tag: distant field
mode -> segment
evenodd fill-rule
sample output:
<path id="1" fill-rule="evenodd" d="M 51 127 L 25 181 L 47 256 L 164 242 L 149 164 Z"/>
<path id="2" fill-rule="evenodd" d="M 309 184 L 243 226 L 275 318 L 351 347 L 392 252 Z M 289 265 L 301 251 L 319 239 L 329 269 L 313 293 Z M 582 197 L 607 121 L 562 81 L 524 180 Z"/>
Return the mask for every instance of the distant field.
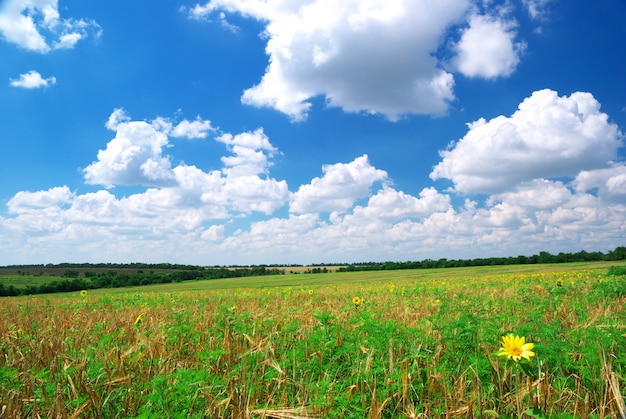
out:
<path id="1" fill-rule="evenodd" d="M 352 272 L 337 272 L 338 266 L 327 267 L 329 273 L 310 274 L 302 273 L 317 266 L 311 266 L 279 267 L 285 271 L 285 275 L 274 275 L 251 277 L 192 281 L 143 287 L 147 290 L 157 289 L 170 291 L 174 290 L 207 289 L 228 289 L 244 287 L 264 287 L 287 286 L 299 284 L 320 284 L 340 282 L 344 283 L 389 280 L 439 278 L 464 278 L 513 273 L 569 272 L 582 269 L 607 269 L 611 266 L 626 266 L 626 261 L 617 261 L 613 262 L 595 262 L 551 264 L 535 264 L 446 268 L 391 270 Z M 0 282 L 6 286 L 12 285 L 18 288 L 34 285 L 36 286 L 53 281 L 61 281 L 65 279 L 61 276 L 66 269 L 57 268 L 53 270 L 49 269 L 42 274 L 36 273 L 32 275 L 31 270 L 24 270 L 24 274 L 18 274 L 13 270 L 0 270 Z M 113 269 L 119 273 L 136 273 L 137 269 Z M 108 269 L 92 270 L 99 272 L 104 272 Z M 85 271 L 90 269 L 81 269 L 81 277 Z M 166 272 L 172 272 L 176 270 L 162 270 Z"/>
<path id="2" fill-rule="evenodd" d="M 85 268 L 11 268 L 2 267 L 0 270 L 0 282 L 7 286 L 12 285 L 16 287 L 25 287 L 31 285 L 39 285 L 54 281 L 60 281 L 66 279 L 63 275 L 67 270 L 73 270 L 78 271 L 80 277 L 84 277 L 87 271 L 98 273 L 104 273 L 110 270 L 106 268 L 92 268 L 94 269 Z M 126 273 L 135 274 L 138 269 L 123 268 L 125 269 L 110 269 L 120 273 Z M 155 271 L 162 272 L 177 272 L 173 269 L 169 270 L 162 269 Z"/>
<path id="3" fill-rule="evenodd" d="M 561 272 L 577 272 L 583 270 L 606 270 L 611 266 L 626 266 L 626 260 L 617 262 L 603 262 L 579 263 L 523 265 L 489 266 L 481 267 L 446 268 L 368 271 L 358 272 L 331 272 L 324 274 L 317 274 L 277 275 L 241 278 L 233 278 L 202 281 L 186 281 L 181 283 L 153 285 L 144 288 L 146 292 L 163 291 L 167 292 L 201 290 L 214 290 L 227 289 L 302 286 L 345 284 L 393 281 L 406 281 L 434 279 L 461 280 L 488 276 L 514 274 L 549 274 Z M 145 287 L 130 288 L 140 290 Z"/>
<path id="4" fill-rule="evenodd" d="M 57 267 L 27 268 L 14 268 L 0 267 L 0 282 L 6 286 L 13 286 L 17 288 L 23 288 L 29 286 L 37 286 L 54 281 L 62 281 L 66 279 L 63 275 L 67 270 L 77 271 L 80 277 L 85 277 L 85 272 L 91 272 L 97 274 L 107 273 L 109 271 L 114 271 L 119 274 L 135 274 L 140 270 L 146 272 L 156 272 L 167 273 L 180 272 L 182 269 L 150 269 L 122 268 L 61 268 Z M 329 272 L 335 272 L 340 266 L 294 266 L 290 267 L 276 267 L 287 274 L 301 274 L 315 268 L 325 269 Z M 231 267 L 226 269 L 232 270 L 237 268 Z"/>

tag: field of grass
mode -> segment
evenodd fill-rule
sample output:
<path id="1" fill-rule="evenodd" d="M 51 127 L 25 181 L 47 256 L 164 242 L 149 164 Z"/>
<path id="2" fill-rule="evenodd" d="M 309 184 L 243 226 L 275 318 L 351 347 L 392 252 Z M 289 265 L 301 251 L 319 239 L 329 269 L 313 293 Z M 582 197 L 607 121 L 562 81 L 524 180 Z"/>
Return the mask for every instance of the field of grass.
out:
<path id="1" fill-rule="evenodd" d="M 626 381 L 626 277 L 607 275 L 608 264 L 568 264 L 291 275 L 187 282 L 129 289 L 90 290 L 84 293 L 4 298 L 0 300 L 0 417 L 125 418 L 475 418 L 623 418 L 626 413 L 621 393 Z M 516 362 L 497 355 L 502 337 L 512 332 L 534 344 L 531 360 Z"/>

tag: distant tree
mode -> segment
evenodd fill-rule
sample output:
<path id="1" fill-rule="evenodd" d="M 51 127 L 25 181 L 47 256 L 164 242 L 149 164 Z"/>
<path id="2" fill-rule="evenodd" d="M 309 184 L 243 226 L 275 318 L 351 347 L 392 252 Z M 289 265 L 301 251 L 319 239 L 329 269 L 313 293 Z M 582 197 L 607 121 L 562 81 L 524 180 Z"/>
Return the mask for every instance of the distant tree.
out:
<path id="1" fill-rule="evenodd" d="M 622 260 L 626 260 L 626 247 L 622 246 L 616 248 L 612 251 L 607 254 L 605 258 L 606 260 L 613 261 Z"/>
<path id="2" fill-rule="evenodd" d="M 80 274 L 81 273 L 77 270 L 73 269 L 66 269 L 62 276 L 68 278 L 77 278 Z"/>

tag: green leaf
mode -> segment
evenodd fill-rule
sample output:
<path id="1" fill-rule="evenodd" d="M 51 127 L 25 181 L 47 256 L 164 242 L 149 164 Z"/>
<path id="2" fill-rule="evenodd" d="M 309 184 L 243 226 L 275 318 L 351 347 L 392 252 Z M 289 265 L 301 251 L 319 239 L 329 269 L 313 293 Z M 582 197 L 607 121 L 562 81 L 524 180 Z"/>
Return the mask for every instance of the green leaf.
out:
<path id="1" fill-rule="evenodd" d="M 541 419 L 547 419 L 547 417 L 539 408 L 535 407 L 530 407 L 532 408 L 529 408 L 524 412 L 525 414 L 534 418 Z"/>
<path id="2" fill-rule="evenodd" d="M 537 372 L 528 361 L 524 360 L 519 362 L 519 364 L 518 364 L 523 371 L 524 373 L 533 378 L 537 378 L 538 376 Z"/>

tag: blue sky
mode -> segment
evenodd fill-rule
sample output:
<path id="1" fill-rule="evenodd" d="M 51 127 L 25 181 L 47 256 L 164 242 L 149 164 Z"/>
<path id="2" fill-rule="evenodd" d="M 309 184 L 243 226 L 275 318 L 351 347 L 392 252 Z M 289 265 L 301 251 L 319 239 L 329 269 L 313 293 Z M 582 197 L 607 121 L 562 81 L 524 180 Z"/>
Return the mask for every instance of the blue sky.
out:
<path id="1" fill-rule="evenodd" d="M 529 255 L 540 252 L 607 251 L 626 243 L 626 84 L 623 80 L 626 57 L 625 1 L 613 0 L 592 3 L 580 0 L 373 0 L 365 1 L 215 0 L 204 2 L 2 0 L 0 10 L 0 264 L 79 262 L 168 262 L 207 265 L 346 262 Z"/>

